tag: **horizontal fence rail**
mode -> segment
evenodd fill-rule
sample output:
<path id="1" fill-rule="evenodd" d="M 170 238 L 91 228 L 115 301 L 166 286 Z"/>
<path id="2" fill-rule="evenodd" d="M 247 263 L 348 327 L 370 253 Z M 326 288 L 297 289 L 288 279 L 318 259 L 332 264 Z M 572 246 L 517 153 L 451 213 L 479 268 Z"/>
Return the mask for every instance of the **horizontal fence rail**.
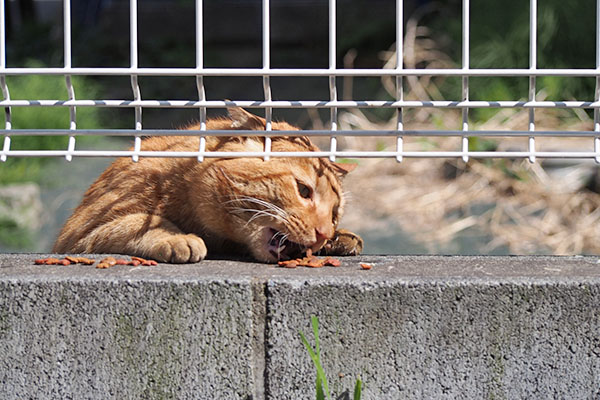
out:
<path id="1" fill-rule="evenodd" d="M 105 68 L 101 67 L 87 68 L 51 68 L 0 68 L 0 75 L 10 76 L 23 75 L 49 75 L 62 76 L 66 74 L 70 75 L 111 76 L 163 76 L 192 77 L 196 76 L 217 77 L 261 77 L 265 76 L 284 77 L 350 77 L 380 77 L 385 76 L 396 77 L 419 76 L 480 77 L 541 77 L 545 76 L 568 77 L 600 77 L 600 69 L 511 69 L 507 68 L 491 69 L 466 69 L 458 68 L 436 69 L 432 68 L 412 69 L 404 68 L 400 70 L 394 69 L 347 69 L 307 68 L 303 69 L 295 68 L 159 68 Z"/>
<path id="2" fill-rule="evenodd" d="M 246 108 L 330 108 L 400 108 L 404 107 L 411 108 L 556 108 L 595 109 L 600 108 L 600 101 L 444 101 L 419 101 L 415 100 L 395 101 L 372 100 L 356 101 L 286 101 L 282 100 L 270 101 L 234 101 L 230 102 L 215 100 L 204 101 L 184 100 L 5 100 L 0 102 L 0 107 L 94 107 L 133 108 L 137 107 L 148 108 L 223 108 L 236 106 Z"/>
<path id="3" fill-rule="evenodd" d="M 243 136 L 263 137 L 300 136 L 329 137 L 333 134 L 330 130 L 289 130 L 267 131 L 245 130 L 170 130 L 144 129 L 141 133 L 145 136 Z M 91 136 L 133 136 L 141 134 L 137 130 L 127 129 L 112 130 L 108 129 L 79 129 L 75 131 L 58 129 L 37 130 L 33 129 L 13 129 L 9 130 L 0 130 L 0 134 L 15 136 L 61 136 L 68 135 Z M 531 135 L 531 131 L 517 130 L 485 130 L 469 131 L 447 130 L 403 130 L 401 135 L 409 137 L 454 137 L 458 136 L 475 137 L 527 137 Z M 337 130 L 335 136 L 365 137 L 395 137 L 399 134 L 397 130 Z M 536 136 L 543 137 L 596 137 L 597 133 L 593 131 L 535 131 Z"/>
<path id="4" fill-rule="evenodd" d="M 129 0 L 129 67 L 76 67 L 72 65 L 71 0 L 63 0 L 64 67 L 8 67 L 6 60 L 6 0 L 0 0 L 0 87 L 2 94 L 0 105 L 5 111 L 4 141 L 0 153 L 0 160 L 5 161 L 11 157 L 63 157 L 69 161 L 74 157 L 131 157 L 135 162 L 141 157 L 193 157 L 201 161 L 207 158 L 228 157 L 290 157 L 365 158 L 394 158 L 398 161 L 408 158 L 460 158 L 467 162 L 469 158 L 524 158 L 534 162 L 539 158 L 571 158 L 600 160 L 600 0 L 596 4 L 596 68 L 538 68 L 537 55 L 537 33 L 538 29 L 537 0 L 529 0 L 529 68 L 471 68 L 470 63 L 470 0 L 462 0 L 462 66 L 458 68 L 405 68 L 404 63 L 404 1 L 396 0 L 396 26 L 395 65 L 391 68 L 339 68 L 337 64 L 336 0 L 328 0 L 328 68 L 272 68 L 271 63 L 271 6 L 269 0 L 262 0 L 262 68 L 207 68 L 204 64 L 204 5 L 202 0 L 195 0 L 195 68 L 149 68 L 140 66 L 138 58 L 138 0 Z M 526 99 L 510 100 L 470 100 L 470 77 L 521 77 L 529 79 L 529 91 Z M 266 121 L 265 131 L 216 131 L 207 129 L 207 109 L 232 108 L 263 109 Z M 6 77 L 35 76 L 63 76 L 68 99 L 12 99 Z M 204 81 L 206 77 L 256 77 L 262 79 L 263 98 L 244 100 L 207 100 Z M 280 100 L 272 97 L 271 77 L 321 77 L 329 79 L 329 97 L 317 100 Z M 536 99 L 536 93 L 541 89 L 538 79 L 545 77 L 595 78 L 596 88 L 593 99 L 552 101 Z M 404 98 L 405 81 L 412 77 L 456 77 L 461 79 L 461 98 L 448 100 L 410 100 Z M 131 99 L 86 99 L 78 96 L 72 81 L 73 76 L 124 76 L 130 79 Z M 138 77 L 195 77 L 198 96 L 193 99 L 175 100 L 142 98 Z M 69 125 L 63 129 L 15 129 L 12 125 L 12 107 L 63 107 L 69 109 Z M 273 109 L 327 109 L 330 113 L 330 129 L 290 131 L 272 131 Z M 77 107 L 124 108 L 135 109 L 134 129 L 80 129 L 77 124 Z M 338 78 L 388 78 L 394 82 L 396 93 L 395 100 L 339 99 Z M 473 129 L 469 121 L 469 109 L 527 109 L 528 121 L 526 130 Z M 536 130 L 536 109 L 592 110 L 594 115 L 593 130 Z M 364 130 L 339 129 L 342 109 L 378 108 L 396 109 L 396 129 Z M 199 130 L 157 130 L 143 128 L 143 109 L 199 109 Z M 460 130 L 429 129 L 406 129 L 404 115 L 409 109 L 460 109 L 462 114 Z M 198 152 L 141 151 L 142 136 L 175 135 L 197 136 L 201 137 Z M 265 138 L 264 150 L 260 152 L 222 152 L 206 150 L 206 136 L 259 136 Z M 275 136 L 299 136 L 329 137 L 329 149 L 317 152 L 271 152 L 271 138 Z M 133 150 L 82 150 L 77 148 L 77 138 L 83 136 L 128 136 L 134 139 Z M 474 137 L 490 137 L 499 138 L 520 137 L 527 138 L 527 149 L 511 151 L 477 151 L 469 149 L 469 139 Z M 339 137 L 390 137 L 396 139 L 396 149 L 391 151 L 343 150 L 338 148 Z M 11 137 L 26 136 L 58 136 L 68 136 L 68 144 L 65 150 L 11 149 Z M 456 150 L 406 150 L 404 137 L 454 137 L 463 140 Z M 577 151 L 544 151 L 537 149 L 536 138 L 589 138 L 588 149 Z"/>

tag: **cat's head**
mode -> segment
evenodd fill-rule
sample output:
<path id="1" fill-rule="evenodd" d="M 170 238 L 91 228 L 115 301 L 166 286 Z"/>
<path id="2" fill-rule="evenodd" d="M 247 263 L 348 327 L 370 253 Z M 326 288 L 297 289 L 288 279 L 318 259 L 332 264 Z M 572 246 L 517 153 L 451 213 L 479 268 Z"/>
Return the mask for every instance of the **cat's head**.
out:
<path id="1" fill-rule="evenodd" d="M 356 165 L 335 163 L 326 158 L 273 157 L 268 160 L 257 158 L 242 158 L 216 161 L 214 172 L 222 184 L 221 199 L 230 218 L 229 239 L 245 244 L 252 255 L 259 260 L 269 262 L 297 257 L 310 248 L 313 252 L 322 248 L 328 240 L 333 238 L 344 208 L 344 199 L 341 182 L 342 177 Z M 272 137 L 272 152 L 318 151 L 317 147 L 306 137 Z M 230 110 L 233 129 L 264 130 L 265 120 L 242 109 Z M 261 151 L 264 147 L 264 137 L 245 137 L 233 142 L 239 151 Z M 273 122 L 272 130 L 298 130 L 284 122 Z"/>

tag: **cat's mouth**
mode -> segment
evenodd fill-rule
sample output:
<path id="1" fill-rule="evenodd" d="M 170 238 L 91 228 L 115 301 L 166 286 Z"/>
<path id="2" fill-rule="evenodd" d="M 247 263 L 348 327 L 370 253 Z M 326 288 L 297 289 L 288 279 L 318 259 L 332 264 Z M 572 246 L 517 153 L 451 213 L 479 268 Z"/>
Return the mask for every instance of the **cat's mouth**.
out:
<path id="1" fill-rule="evenodd" d="M 284 260 L 296 258 L 300 256 L 306 252 L 307 247 L 298 243 L 288 240 L 285 234 L 272 228 L 268 228 L 267 233 L 267 248 L 270 254 L 277 260 Z"/>

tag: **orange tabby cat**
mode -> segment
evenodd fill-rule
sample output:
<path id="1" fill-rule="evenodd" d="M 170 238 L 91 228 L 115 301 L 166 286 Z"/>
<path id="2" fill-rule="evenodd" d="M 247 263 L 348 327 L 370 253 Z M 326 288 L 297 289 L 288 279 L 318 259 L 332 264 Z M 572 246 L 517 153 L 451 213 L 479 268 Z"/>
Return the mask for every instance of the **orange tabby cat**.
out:
<path id="1" fill-rule="evenodd" d="M 260 158 L 207 159 L 202 162 L 188 158 L 142 158 L 136 163 L 123 157 L 109 166 L 85 194 L 82 202 L 65 224 L 53 248 L 55 253 L 116 253 L 134 255 L 172 263 L 199 262 L 209 253 L 214 254 L 250 253 L 257 260 L 268 262 L 297 257 L 309 249 L 333 255 L 356 255 L 362 251 L 362 239 L 353 233 L 336 229 L 344 207 L 340 178 L 351 169 L 348 165 L 333 163 L 326 159 L 308 158 L 272 158 L 267 161 Z M 207 130 L 237 129 L 265 130 L 265 120 L 240 108 L 232 108 L 230 112 L 231 119 L 222 118 L 207 121 Z M 265 139 L 257 137 L 213 137 L 206 137 L 206 149 L 213 151 L 262 151 Z M 142 150 L 197 151 L 200 138 L 192 136 L 151 137 L 142 141 Z M 272 151 L 314 151 L 319 150 L 305 137 L 273 137 Z M 273 122 L 273 130 L 296 130 L 284 122 Z"/>

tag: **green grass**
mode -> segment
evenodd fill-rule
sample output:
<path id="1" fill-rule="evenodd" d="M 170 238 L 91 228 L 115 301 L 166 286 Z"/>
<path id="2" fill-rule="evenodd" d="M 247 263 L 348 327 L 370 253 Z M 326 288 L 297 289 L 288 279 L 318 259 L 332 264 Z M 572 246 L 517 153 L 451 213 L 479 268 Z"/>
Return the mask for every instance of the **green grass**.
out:
<path id="1" fill-rule="evenodd" d="M 319 332 L 319 324 L 317 316 L 311 316 L 311 321 L 315 342 L 315 347 L 313 348 L 308 341 L 302 331 L 299 332 L 302 342 L 307 350 L 316 369 L 316 400 L 331 400 L 331 395 L 329 390 L 327 378 L 321 363 Z M 353 400 L 360 400 L 362 392 L 362 382 L 358 377 L 354 389 Z"/>

